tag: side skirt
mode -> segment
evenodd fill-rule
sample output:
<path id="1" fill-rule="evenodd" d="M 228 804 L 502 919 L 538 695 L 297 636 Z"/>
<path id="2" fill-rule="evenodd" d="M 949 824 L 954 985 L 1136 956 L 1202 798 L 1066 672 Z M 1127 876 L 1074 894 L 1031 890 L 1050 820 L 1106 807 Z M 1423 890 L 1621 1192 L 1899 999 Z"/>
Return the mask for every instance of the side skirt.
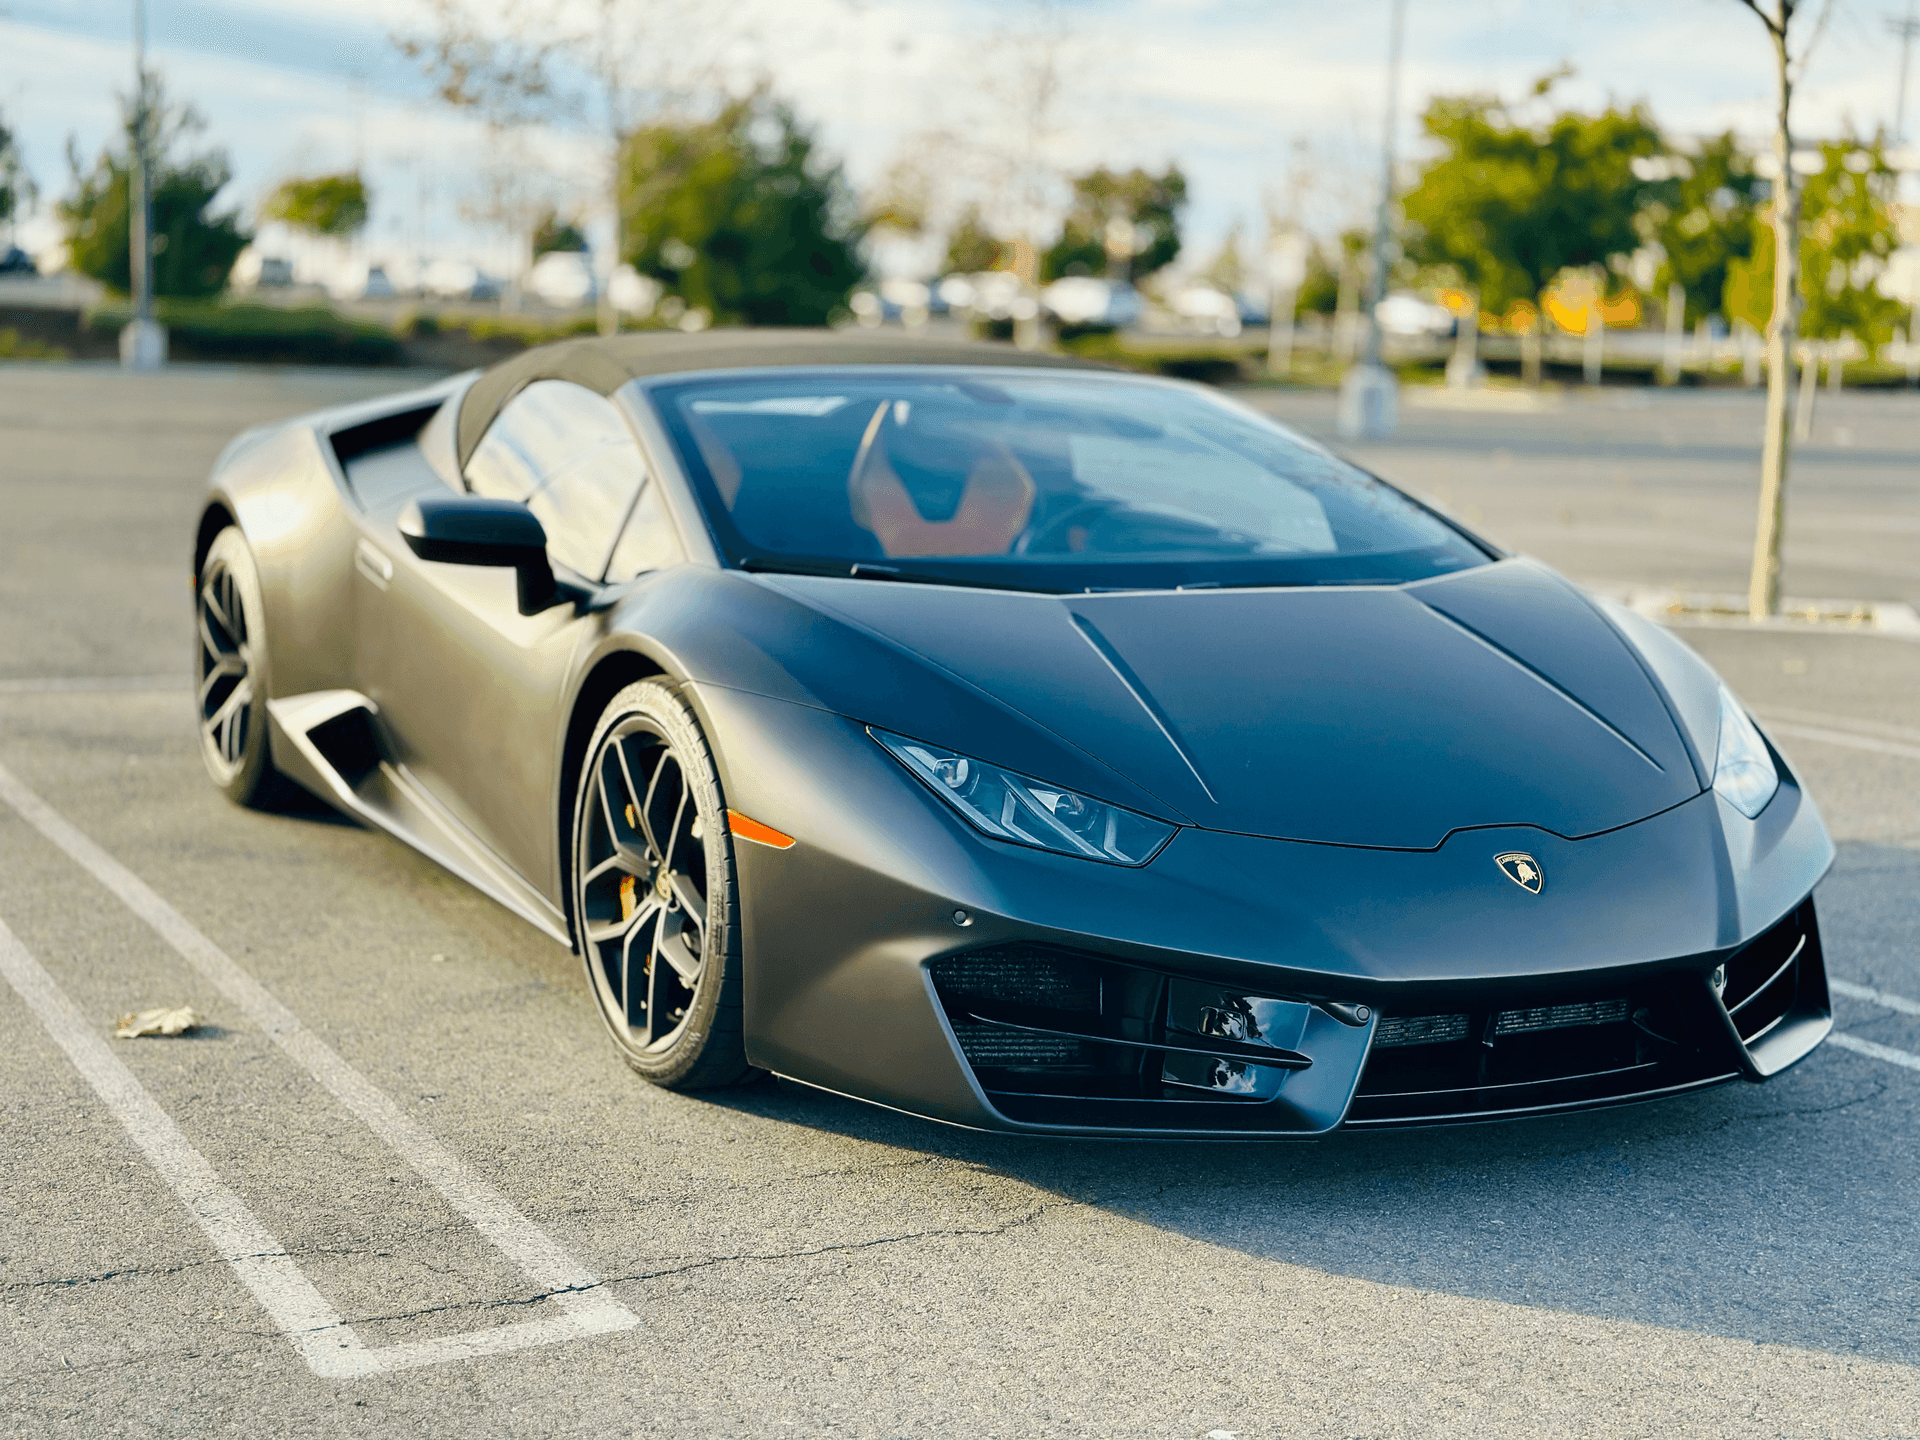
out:
<path id="1" fill-rule="evenodd" d="M 394 764 L 381 753 L 373 720 L 377 707 L 368 697 L 349 690 L 325 690 L 267 701 L 274 763 L 287 776 L 346 813 L 401 840 L 564 945 L 571 945 L 563 914 L 500 859 L 439 803 L 402 765 Z"/>

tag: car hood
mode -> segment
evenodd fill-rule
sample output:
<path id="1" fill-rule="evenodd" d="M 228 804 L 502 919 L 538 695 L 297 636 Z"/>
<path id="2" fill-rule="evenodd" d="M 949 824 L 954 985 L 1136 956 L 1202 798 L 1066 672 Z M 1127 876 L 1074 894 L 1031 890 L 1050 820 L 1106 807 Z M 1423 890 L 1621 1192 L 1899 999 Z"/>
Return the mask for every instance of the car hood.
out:
<path id="1" fill-rule="evenodd" d="M 1461 827 L 1533 825 L 1573 839 L 1630 824 L 1699 794 L 1704 781 L 1648 668 L 1615 629 L 1565 581 L 1534 562 L 1510 560 L 1407 586 L 1189 591 L 1060 596 L 788 576 L 765 578 L 815 611 L 866 631 L 1013 710 L 1198 826 L 1259 836 L 1373 847 L 1432 849 Z M 862 715 L 858 717 L 1020 769 L 1021 756 L 996 753 L 933 716 Z"/>

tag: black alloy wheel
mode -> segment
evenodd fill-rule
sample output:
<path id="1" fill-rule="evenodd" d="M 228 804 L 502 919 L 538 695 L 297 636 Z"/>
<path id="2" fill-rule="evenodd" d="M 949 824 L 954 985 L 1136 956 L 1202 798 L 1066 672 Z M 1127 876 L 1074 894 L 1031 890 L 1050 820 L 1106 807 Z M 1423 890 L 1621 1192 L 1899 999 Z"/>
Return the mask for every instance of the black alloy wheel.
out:
<path id="1" fill-rule="evenodd" d="M 195 589 L 197 645 L 194 677 L 202 759 L 211 778 L 234 802 L 264 809 L 282 798 L 284 783 L 272 764 L 267 724 L 268 674 L 261 589 L 253 557 L 241 531 L 230 525 L 217 535 L 201 565 Z"/>
<path id="2" fill-rule="evenodd" d="M 693 714 L 667 684 L 653 679 L 626 687 L 608 704 L 589 744 L 574 811 L 571 857 L 571 909 L 575 938 L 612 1039 L 628 1065 L 651 1082 L 671 1088 L 707 1088 L 738 1083 L 754 1074 L 745 1059 L 741 1020 L 741 956 L 733 856 L 723 799 L 708 747 Z"/>

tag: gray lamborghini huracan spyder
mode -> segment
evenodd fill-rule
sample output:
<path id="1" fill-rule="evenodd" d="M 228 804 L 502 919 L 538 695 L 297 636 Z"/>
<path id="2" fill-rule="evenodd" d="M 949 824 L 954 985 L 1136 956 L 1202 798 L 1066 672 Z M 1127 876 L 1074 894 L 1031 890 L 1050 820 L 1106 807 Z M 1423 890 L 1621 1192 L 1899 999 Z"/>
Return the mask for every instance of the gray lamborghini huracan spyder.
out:
<path id="1" fill-rule="evenodd" d="M 1812 891 L 1834 854 L 1814 804 L 1753 720 L 1702 661 L 1663 630 L 1489 544 L 1306 439 L 1208 390 L 995 347 L 859 335 L 715 332 L 568 341 L 426 389 L 242 434 L 218 461 L 194 545 L 200 727 L 208 771 L 235 801 L 269 805 L 289 780 L 419 849 L 578 953 L 616 1047 L 635 1071 L 663 1086 L 720 1087 L 766 1072 L 964 1126 L 1057 1134 L 1262 1138 L 1560 1112 L 1769 1077 L 1810 1053 L 1832 1026 Z"/>

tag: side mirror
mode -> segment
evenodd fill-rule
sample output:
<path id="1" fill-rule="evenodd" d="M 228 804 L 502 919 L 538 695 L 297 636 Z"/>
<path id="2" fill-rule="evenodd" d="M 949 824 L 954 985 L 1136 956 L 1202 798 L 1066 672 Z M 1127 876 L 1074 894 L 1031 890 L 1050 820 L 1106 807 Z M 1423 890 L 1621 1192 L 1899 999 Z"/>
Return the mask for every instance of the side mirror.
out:
<path id="1" fill-rule="evenodd" d="M 514 501 L 448 495 L 424 497 L 408 503 L 397 520 L 398 530 L 414 554 L 425 561 L 491 567 L 511 567 L 517 572 L 519 612 L 523 615 L 540 614 L 562 600 L 547 554 L 547 537 L 540 522 L 525 505 Z"/>

